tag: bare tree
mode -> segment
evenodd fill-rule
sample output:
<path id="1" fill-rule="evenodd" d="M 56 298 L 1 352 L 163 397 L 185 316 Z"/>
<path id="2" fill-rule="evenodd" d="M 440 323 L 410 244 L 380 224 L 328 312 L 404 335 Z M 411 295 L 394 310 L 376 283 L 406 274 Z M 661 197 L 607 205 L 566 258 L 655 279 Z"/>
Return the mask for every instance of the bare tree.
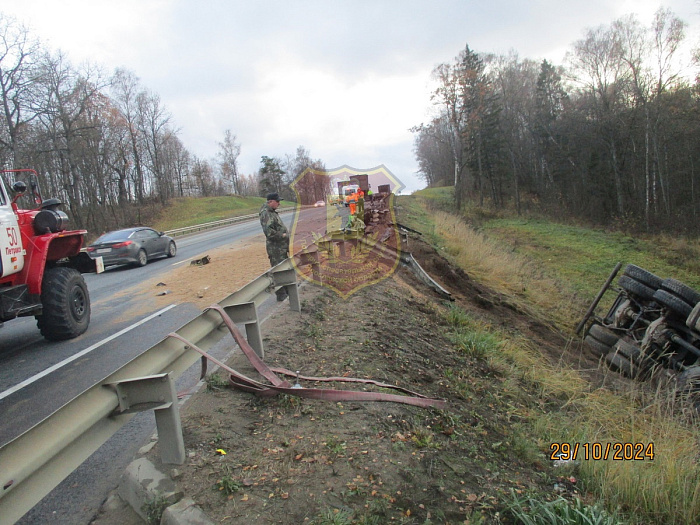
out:
<path id="1" fill-rule="evenodd" d="M 142 91 L 136 97 L 138 111 L 137 128 L 143 140 L 144 146 L 148 156 L 148 169 L 152 176 L 153 182 L 152 193 L 164 204 L 174 195 L 173 181 L 165 166 L 165 147 L 175 133 L 170 127 L 171 114 L 162 106 L 158 95 Z"/>
<path id="2" fill-rule="evenodd" d="M 449 123 L 445 114 L 433 119 L 430 124 L 417 126 L 410 130 L 416 134 L 414 142 L 414 152 L 419 165 L 419 174 L 429 186 L 449 185 L 454 183 L 454 157 L 452 149 L 453 141 Z"/>
<path id="3" fill-rule="evenodd" d="M 84 64 L 79 71 L 74 68 L 63 54 L 59 52 L 53 55 L 46 52 L 39 64 L 40 74 L 40 89 L 44 96 L 44 109 L 38 115 L 38 119 L 52 144 L 57 168 L 60 174 L 62 189 L 65 193 L 70 207 L 78 224 L 82 224 L 80 209 L 82 204 L 83 174 L 80 168 L 80 160 L 85 148 L 85 139 L 98 123 L 90 117 L 90 107 L 101 102 L 101 91 L 107 84 L 100 71 L 89 64 Z"/>
<path id="4" fill-rule="evenodd" d="M 142 90 L 139 86 L 139 79 L 132 73 L 122 69 L 116 70 L 111 83 L 116 106 L 120 113 L 123 124 L 128 136 L 128 151 L 123 152 L 124 167 L 115 167 L 119 177 L 129 177 L 132 182 L 136 198 L 141 204 L 144 200 L 145 194 L 145 172 L 144 165 L 145 147 L 139 133 L 139 112 L 138 97 Z M 125 179 L 121 184 L 125 187 Z"/>
<path id="5" fill-rule="evenodd" d="M 21 129 L 37 117 L 36 113 L 30 110 L 36 78 L 35 61 L 39 55 L 40 51 L 39 43 L 31 38 L 27 30 L 13 19 L 6 17 L 0 12 L 0 94 L 2 106 L 2 119 L 3 125 L 0 131 L 0 145 L 9 158 L 9 167 L 15 167 Z"/>
<path id="6" fill-rule="evenodd" d="M 221 178 L 226 181 L 230 181 L 231 186 L 234 194 L 240 194 L 241 190 L 239 178 L 238 160 L 241 150 L 241 146 L 237 142 L 236 135 L 232 134 L 231 130 L 226 130 L 224 136 L 224 141 L 219 144 L 219 151 L 218 155 Z"/>

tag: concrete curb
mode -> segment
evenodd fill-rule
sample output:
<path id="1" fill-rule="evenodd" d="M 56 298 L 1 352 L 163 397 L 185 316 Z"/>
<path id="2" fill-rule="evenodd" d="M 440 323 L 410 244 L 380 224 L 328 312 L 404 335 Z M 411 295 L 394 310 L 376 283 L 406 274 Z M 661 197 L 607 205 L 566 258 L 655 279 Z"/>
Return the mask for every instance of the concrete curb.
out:
<path id="1" fill-rule="evenodd" d="M 170 476 L 163 473 L 159 470 L 146 458 L 139 458 L 130 463 L 123 475 L 118 490 L 118 494 L 138 515 L 144 522 L 148 522 L 147 511 L 147 506 L 156 504 L 161 501 L 168 505 L 163 512 L 160 525 L 214 525 L 192 499 L 183 497 L 183 493 L 177 491 L 176 483 Z"/>
<path id="2" fill-rule="evenodd" d="M 183 498 L 180 502 L 167 508 L 164 512 L 161 521 L 161 525 L 215 525 L 196 504 L 191 498 Z"/>

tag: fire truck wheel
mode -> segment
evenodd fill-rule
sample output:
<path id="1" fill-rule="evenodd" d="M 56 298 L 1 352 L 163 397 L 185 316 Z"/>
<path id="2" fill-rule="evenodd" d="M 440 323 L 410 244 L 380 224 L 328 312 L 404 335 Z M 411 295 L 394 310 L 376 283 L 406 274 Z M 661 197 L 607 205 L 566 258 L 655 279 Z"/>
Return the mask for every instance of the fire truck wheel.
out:
<path id="1" fill-rule="evenodd" d="M 79 336 L 87 330 L 90 318 L 90 302 L 87 286 L 81 274 L 75 269 L 63 267 L 58 267 L 45 270 L 42 286 L 42 315 L 36 317 L 38 327 L 45 338 L 52 341 L 66 340 Z"/>

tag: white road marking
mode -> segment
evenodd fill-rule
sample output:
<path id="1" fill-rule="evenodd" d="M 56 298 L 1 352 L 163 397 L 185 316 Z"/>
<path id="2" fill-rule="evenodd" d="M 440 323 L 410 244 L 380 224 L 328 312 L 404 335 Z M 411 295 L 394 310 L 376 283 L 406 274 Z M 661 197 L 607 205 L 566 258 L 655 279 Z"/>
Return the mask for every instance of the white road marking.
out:
<path id="1" fill-rule="evenodd" d="M 66 359 L 23 381 L 0 394 L 0 401 L 12 394 L 55 371 L 101 346 L 145 323 L 173 308 L 178 305 L 172 304 L 164 308 L 114 334 Z"/>

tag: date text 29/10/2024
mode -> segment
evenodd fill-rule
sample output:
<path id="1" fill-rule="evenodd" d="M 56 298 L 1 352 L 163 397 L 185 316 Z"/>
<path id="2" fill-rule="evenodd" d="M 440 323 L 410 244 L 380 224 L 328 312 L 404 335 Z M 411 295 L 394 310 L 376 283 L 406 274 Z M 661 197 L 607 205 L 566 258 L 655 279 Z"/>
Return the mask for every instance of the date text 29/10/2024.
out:
<path id="1" fill-rule="evenodd" d="M 654 443 L 638 443 L 626 442 L 604 443 L 597 442 L 589 443 L 574 443 L 556 442 L 550 444 L 550 460 L 574 461 L 579 460 L 606 460 L 610 459 L 614 461 L 635 461 L 654 460 Z"/>

